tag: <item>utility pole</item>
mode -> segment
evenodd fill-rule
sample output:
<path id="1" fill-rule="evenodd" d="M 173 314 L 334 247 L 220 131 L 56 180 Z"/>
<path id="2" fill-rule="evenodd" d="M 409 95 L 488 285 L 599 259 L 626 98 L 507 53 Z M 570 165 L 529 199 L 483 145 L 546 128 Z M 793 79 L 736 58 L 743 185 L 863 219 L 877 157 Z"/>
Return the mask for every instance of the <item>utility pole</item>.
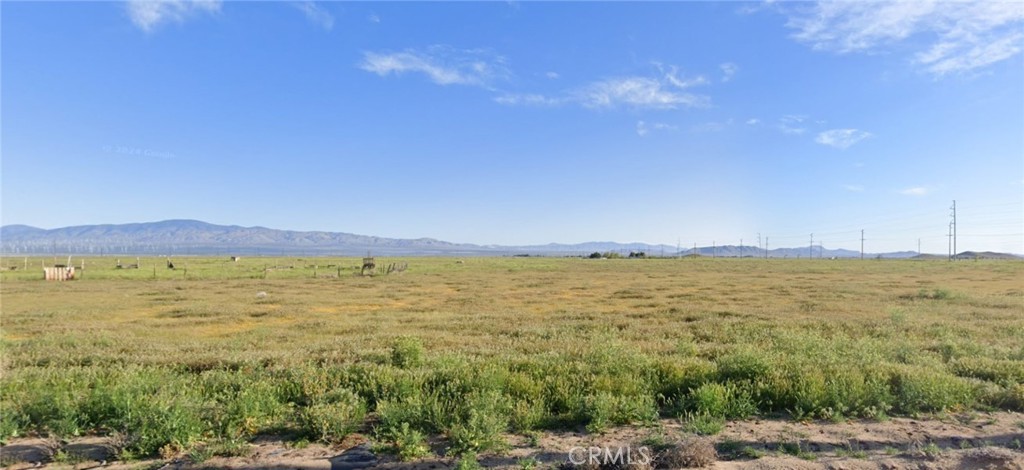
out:
<path id="1" fill-rule="evenodd" d="M 697 254 L 697 244 L 698 243 L 694 242 L 694 249 L 693 249 L 695 257 Z"/>
<path id="2" fill-rule="evenodd" d="M 762 233 L 758 232 L 758 248 L 759 250 L 762 249 L 761 234 Z"/>
<path id="3" fill-rule="evenodd" d="M 948 228 L 948 232 L 947 236 L 948 240 L 948 257 L 949 261 L 953 261 L 952 240 L 952 234 L 953 224 L 954 223 L 950 222 Z"/>
<path id="4" fill-rule="evenodd" d="M 918 255 L 921 255 L 921 240 L 919 237 L 917 241 L 918 243 L 918 247 L 917 251 Z"/>
<path id="5" fill-rule="evenodd" d="M 768 245 L 768 238 L 766 235 L 765 240 L 765 251 L 764 256 L 765 254 L 765 259 L 768 259 L 769 246 Z"/>
<path id="6" fill-rule="evenodd" d="M 861 233 L 861 250 L 860 257 L 862 261 L 864 258 L 864 231 L 862 228 Z"/>
<path id="7" fill-rule="evenodd" d="M 813 239 L 813 233 L 811 233 L 810 236 L 809 255 L 809 259 L 813 259 L 813 244 L 814 246 Z"/>
<path id="8" fill-rule="evenodd" d="M 741 237 L 740 241 L 739 252 L 739 258 L 742 258 L 743 246 L 743 240 Z"/>
<path id="9" fill-rule="evenodd" d="M 952 259 L 955 260 L 957 255 L 956 232 L 957 229 L 956 224 L 956 202 L 957 201 L 953 200 L 951 208 L 952 212 L 952 220 L 951 224 L 952 230 Z"/>
<path id="10" fill-rule="evenodd" d="M 717 248 L 716 243 L 717 242 L 713 241 L 713 259 L 716 258 L 717 254 Z"/>
<path id="11" fill-rule="evenodd" d="M 681 241 L 678 237 L 677 240 L 677 259 L 681 259 Z"/>

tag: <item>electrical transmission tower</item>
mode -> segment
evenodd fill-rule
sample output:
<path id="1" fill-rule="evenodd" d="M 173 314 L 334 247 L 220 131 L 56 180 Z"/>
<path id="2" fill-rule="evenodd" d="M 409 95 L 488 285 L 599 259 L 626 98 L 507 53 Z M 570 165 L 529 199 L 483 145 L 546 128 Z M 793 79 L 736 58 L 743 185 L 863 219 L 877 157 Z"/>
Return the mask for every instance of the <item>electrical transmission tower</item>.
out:
<path id="1" fill-rule="evenodd" d="M 861 244 L 861 250 L 860 257 L 862 261 L 864 258 L 864 231 L 862 228 L 861 233 L 861 240 L 860 238 Z"/>
<path id="2" fill-rule="evenodd" d="M 956 223 L 956 201 L 953 199 L 951 209 L 951 237 L 952 243 L 951 260 L 955 260 L 957 255 L 956 232 L 957 228 Z"/>
<path id="3" fill-rule="evenodd" d="M 952 240 L 952 236 L 953 224 L 951 221 L 948 226 L 948 236 L 947 234 L 948 242 L 948 258 L 951 262 L 953 258 Z"/>

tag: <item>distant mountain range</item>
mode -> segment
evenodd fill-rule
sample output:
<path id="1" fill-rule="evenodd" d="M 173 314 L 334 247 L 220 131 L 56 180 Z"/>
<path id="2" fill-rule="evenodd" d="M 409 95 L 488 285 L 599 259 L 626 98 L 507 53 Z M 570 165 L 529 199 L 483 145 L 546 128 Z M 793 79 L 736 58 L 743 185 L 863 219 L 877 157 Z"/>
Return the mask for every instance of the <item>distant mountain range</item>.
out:
<path id="1" fill-rule="evenodd" d="M 194 220 L 166 220 L 161 222 L 74 226 L 46 230 L 24 225 L 8 225 L 0 227 L 0 252 L 7 254 L 86 254 L 227 255 L 333 255 L 360 256 L 369 253 L 376 255 L 450 255 L 454 256 L 521 255 L 567 256 L 614 252 L 626 257 L 632 252 L 643 252 L 650 256 L 670 256 L 765 257 L 764 250 L 748 246 L 697 247 L 678 251 L 675 246 L 634 243 L 597 242 L 519 246 L 480 245 L 454 243 L 427 238 L 397 239 L 337 232 L 280 230 L 261 227 L 222 226 Z M 767 256 L 775 258 L 807 258 L 810 248 L 778 248 L 768 251 Z M 825 258 L 843 258 L 860 257 L 857 251 L 814 247 L 813 256 Z M 879 254 L 866 254 L 865 257 L 908 258 L 919 256 L 916 252 L 905 251 Z M 1019 258 L 1013 255 L 993 253 L 970 253 L 970 257 Z"/>

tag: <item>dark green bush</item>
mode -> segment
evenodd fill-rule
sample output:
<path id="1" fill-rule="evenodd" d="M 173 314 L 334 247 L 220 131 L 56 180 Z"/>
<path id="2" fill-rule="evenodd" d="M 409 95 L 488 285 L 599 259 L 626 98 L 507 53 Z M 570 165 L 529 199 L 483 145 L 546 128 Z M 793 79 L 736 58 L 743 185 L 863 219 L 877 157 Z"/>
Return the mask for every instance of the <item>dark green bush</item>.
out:
<path id="1" fill-rule="evenodd" d="M 423 345 L 420 339 L 412 337 L 400 337 L 394 341 L 392 345 L 391 360 L 392 365 L 403 369 L 417 367 L 423 364 L 425 354 Z"/>
<path id="2" fill-rule="evenodd" d="M 305 408 L 302 413 L 303 428 L 310 437 L 328 443 L 338 442 L 357 430 L 362 424 L 366 414 L 366 405 L 359 396 L 350 391 L 339 392 L 334 401 L 314 404 Z"/>

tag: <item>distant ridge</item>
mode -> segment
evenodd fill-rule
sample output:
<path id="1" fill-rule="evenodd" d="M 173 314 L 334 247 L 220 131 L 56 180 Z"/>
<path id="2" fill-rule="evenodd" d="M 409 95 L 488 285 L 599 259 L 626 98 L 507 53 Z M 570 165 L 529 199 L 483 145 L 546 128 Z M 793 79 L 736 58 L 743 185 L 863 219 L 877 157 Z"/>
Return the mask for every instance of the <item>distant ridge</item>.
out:
<path id="1" fill-rule="evenodd" d="M 211 254 L 222 253 L 245 254 L 294 254 L 298 253 L 356 255 L 369 251 L 380 254 L 402 253 L 417 254 L 439 254 L 484 251 L 490 250 L 476 245 L 450 243 L 427 238 L 415 239 L 395 239 L 335 232 L 279 230 L 256 226 L 250 227 L 218 225 L 196 220 L 182 219 L 143 223 L 89 225 L 65 227 L 47 230 L 23 225 L 0 226 L 0 251 L 7 253 L 67 253 L 90 254 L 115 253 L 150 254 Z"/>
<path id="2" fill-rule="evenodd" d="M 632 252 L 643 252 L 650 256 L 765 257 L 765 251 L 755 247 L 730 245 L 684 249 L 677 253 L 675 246 L 637 243 L 594 242 L 521 246 L 481 245 L 449 242 L 428 238 L 398 239 L 338 232 L 280 230 L 256 226 L 218 225 L 196 220 L 179 219 L 142 223 L 88 225 L 46 229 L 22 225 L 7 225 L 0 227 L 0 252 L 7 254 L 126 254 L 193 255 L 227 254 L 250 255 L 330 255 L 361 256 L 368 252 L 378 255 L 441 255 L 464 256 L 527 255 L 559 256 L 614 252 L 625 256 Z M 814 258 L 852 258 L 861 256 L 857 251 L 814 247 Z M 767 251 L 767 256 L 774 258 L 807 258 L 809 251 L 808 247 L 798 248 L 778 248 Z M 981 253 L 965 252 L 957 256 L 963 259 L 1023 259 L 1016 255 L 986 252 Z M 907 251 L 864 255 L 871 258 L 905 258 L 938 256 Z"/>

